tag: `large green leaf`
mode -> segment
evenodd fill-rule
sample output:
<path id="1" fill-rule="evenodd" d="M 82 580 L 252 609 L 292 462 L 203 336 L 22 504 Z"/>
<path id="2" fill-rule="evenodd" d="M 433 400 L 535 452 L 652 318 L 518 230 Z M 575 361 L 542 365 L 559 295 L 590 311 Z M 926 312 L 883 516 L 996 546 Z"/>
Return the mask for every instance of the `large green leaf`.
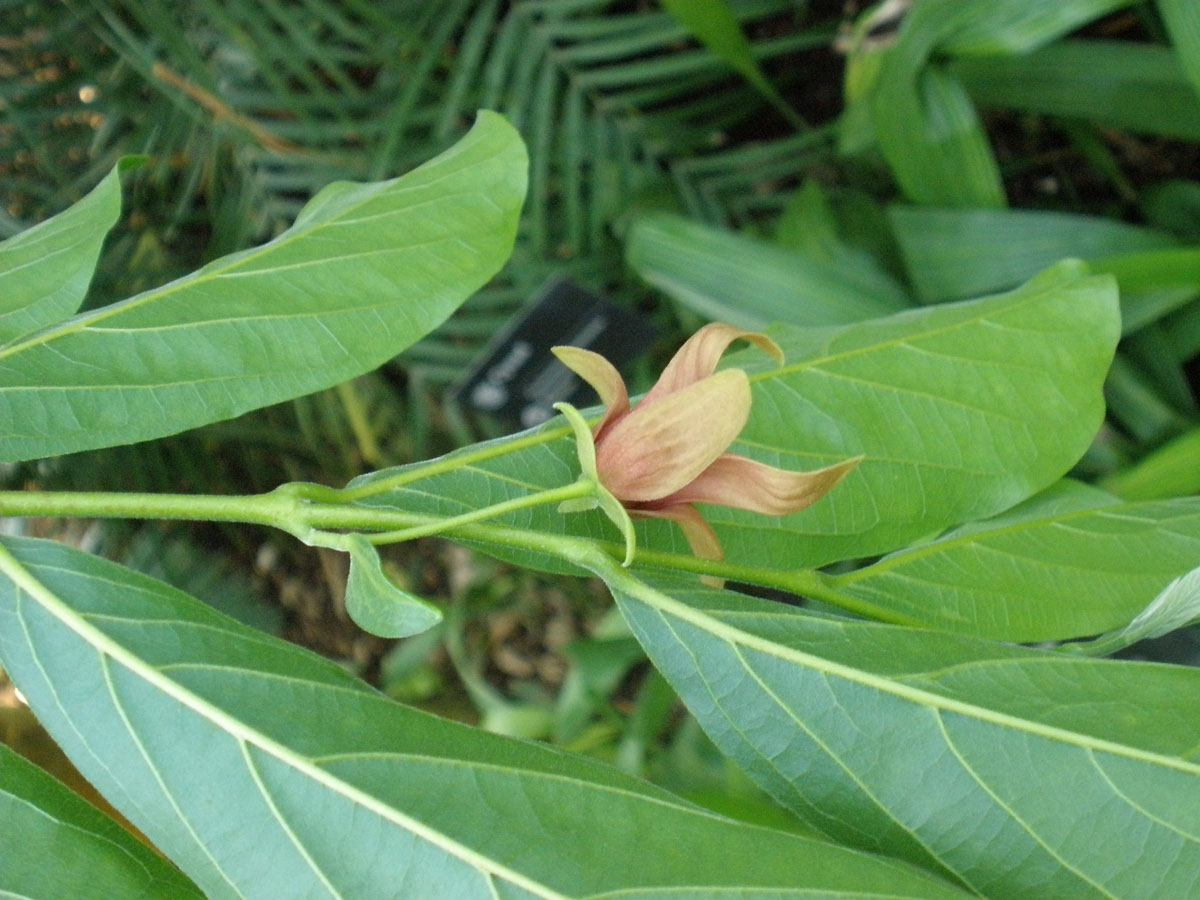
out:
<path id="1" fill-rule="evenodd" d="M 138 898 L 142 900 L 183 900 L 202 896 L 178 871 L 122 827 L 37 766 L 0 744 L 0 825 L 6 835 L 0 855 L 0 897 L 36 900 Z"/>
<path id="2" fill-rule="evenodd" d="M 61 213 L 34 226 L 0 244 L 0 345 L 52 324 L 76 312 L 86 295 L 104 239 L 120 214 L 120 172 L 141 161 L 132 159 L 126 163 L 114 167 L 88 195 Z"/>
<path id="3" fill-rule="evenodd" d="M 701 587 L 694 579 L 660 575 L 646 585 L 615 564 L 597 561 L 639 639 L 719 747 L 795 813 L 831 836 L 952 872 L 981 895 L 996 900 L 1141 900 L 1194 897 L 1200 888 L 1200 731 L 1193 711 L 1200 702 L 1200 669 L 1082 659 L 895 626 L 814 617 L 783 605 Z"/>
<path id="4" fill-rule="evenodd" d="M 770 331 L 788 356 L 780 368 L 754 349 L 729 358 L 752 374 L 753 414 L 734 449 L 769 463 L 795 469 L 811 469 L 862 454 L 865 460 L 828 497 L 801 513 L 778 519 L 716 506 L 706 510 L 731 561 L 749 567 L 743 576 L 754 581 L 754 568 L 780 571 L 891 551 L 960 523 L 996 514 L 1057 481 L 1087 449 L 1103 417 L 1101 386 L 1112 357 L 1119 327 L 1115 292 L 1110 277 L 1088 277 L 1077 264 L 1062 264 L 1012 293 L 979 300 L 906 311 L 885 318 L 825 329 L 774 328 Z M 539 430 L 454 453 L 421 478 L 419 468 L 372 473 L 352 483 L 358 502 L 437 516 L 451 516 L 573 481 L 579 469 L 566 429 L 552 422 Z M 537 532 L 564 533 L 616 541 L 616 532 L 599 513 L 564 515 L 546 506 L 503 517 L 502 524 Z M 670 522 L 640 522 L 639 547 L 689 553 Z M 562 568 L 553 558 L 521 552 L 509 554 L 523 563 Z"/>
<path id="5" fill-rule="evenodd" d="M 1200 497 L 1123 504 L 1109 494 L 1065 484 L 994 519 L 952 532 L 936 541 L 901 550 L 868 567 L 828 579 L 833 589 L 883 609 L 899 611 L 907 619 L 950 631 L 1016 642 L 1059 640 L 1091 635 L 1123 626 L 1139 613 L 1165 586 L 1200 563 Z"/>
<path id="6" fill-rule="evenodd" d="M 173 283 L 33 333 L 0 349 L 0 459 L 17 460 L 140 440 L 235 416 L 248 410 L 321 389 L 378 366 L 435 327 L 504 263 L 511 249 L 525 186 L 525 152 L 517 134 L 500 116 L 483 111 L 472 131 L 450 150 L 403 177 L 388 182 L 329 185 L 304 208 L 293 227 L 268 244 L 220 259 Z"/>
<path id="7" fill-rule="evenodd" d="M 811 897 L 954 898 L 963 893 L 907 866 L 813 839 L 740 823 L 712 814 L 598 762 L 545 746 L 492 735 L 395 704 L 326 660 L 241 626 L 165 585 L 58 544 L 6 538 L 0 560 L 0 658 L 45 725 L 90 780 L 214 899 L 339 897 L 566 898 L 612 892 L 626 898 Z"/>

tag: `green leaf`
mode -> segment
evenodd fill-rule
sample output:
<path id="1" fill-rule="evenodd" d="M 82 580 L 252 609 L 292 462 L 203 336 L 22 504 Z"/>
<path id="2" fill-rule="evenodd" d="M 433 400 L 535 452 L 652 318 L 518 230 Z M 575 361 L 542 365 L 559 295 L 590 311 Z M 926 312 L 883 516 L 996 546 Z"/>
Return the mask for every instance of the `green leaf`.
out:
<path id="1" fill-rule="evenodd" d="M 1156 499 L 1192 494 L 1200 494 L 1200 428 L 1193 428 L 1138 460 L 1132 467 L 1111 474 L 1098 482 L 1105 490 L 1130 501 Z"/>
<path id="2" fill-rule="evenodd" d="M 860 893 L 887 898 L 950 898 L 964 896 L 957 888 L 901 864 L 813 839 L 736 822 L 696 808 L 653 786 L 592 760 L 533 743 L 502 738 L 393 703 L 327 660 L 246 628 L 158 582 L 52 542 L 5 538 L 0 567 L 0 658 L 47 728 L 91 781 L 215 900 L 338 897 L 581 898 L 609 892 L 635 898 L 804 897 Z"/>
<path id="3" fill-rule="evenodd" d="M 1200 98 L 1183 72 L 1178 57 L 1169 48 L 1123 41 L 1071 40 L 1059 42 L 1021 56 L 961 58 L 950 66 L 977 104 L 1064 117 L 1086 119 L 1114 127 L 1185 140 L 1200 140 Z"/>
<path id="4" fill-rule="evenodd" d="M 885 59 L 879 75 L 880 89 L 872 96 L 871 109 L 878 143 L 905 195 L 919 204 L 972 207 L 1003 207 L 1007 203 L 999 168 L 975 109 L 957 76 L 933 64 L 911 76 L 892 62 L 893 56 Z"/>
<path id="5" fill-rule="evenodd" d="M 345 596 L 346 612 L 355 623 L 367 632 L 386 638 L 400 638 L 422 633 L 438 624 L 442 619 L 442 613 L 436 606 L 401 588 L 384 572 L 379 554 L 374 545 L 362 534 L 347 534 L 345 538 L 346 548 L 350 556 L 350 567 Z"/>
<path id="6" fill-rule="evenodd" d="M 699 586 L 695 579 L 656 575 L 644 583 L 611 562 L 598 566 L 643 645 L 721 750 L 805 821 L 840 840 L 887 852 L 954 875 L 979 894 L 997 900 L 1115 900 L 1195 896 L 1200 865 L 1200 727 L 1192 712 L 1200 701 L 1200 669 L 1069 657 L 933 632 L 808 615 L 795 608 Z"/>
<path id="7" fill-rule="evenodd" d="M 674 216 L 659 214 L 640 217 L 632 224 L 626 244 L 626 260 L 641 278 L 707 318 L 725 321 L 753 330 L 778 321 L 807 326 L 839 324 L 887 314 L 911 305 L 903 290 L 877 266 L 845 266 Z"/>
<path id="8" fill-rule="evenodd" d="M 1175 240 L 1161 232 L 1106 218 L 1036 210 L 964 209 L 928 208 L 895 205 L 889 209 L 889 216 L 917 295 L 926 303 L 961 299 L 1010 288 L 1045 268 L 1067 257 L 1102 257 L 1173 247 Z"/>
<path id="9" fill-rule="evenodd" d="M 1054 3 L 1032 3 L 1027 0 L 991 0 L 967 4 L 969 10 L 961 24 L 937 47 L 941 52 L 953 55 L 1023 54 L 1060 37 L 1116 9 L 1131 5 L 1134 0 L 1060 0 Z"/>
<path id="10" fill-rule="evenodd" d="M 1200 95 L 1200 7 L 1189 0 L 1158 0 L 1157 5 L 1181 66 L 1191 82 L 1194 90 Z"/>
<path id="11" fill-rule="evenodd" d="M 1109 655 L 1140 641 L 1162 637 L 1178 629 L 1200 622 L 1200 567 L 1173 580 L 1136 616 L 1124 627 L 1100 636 L 1090 641 L 1066 645 L 1060 649 L 1092 656 Z"/>
<path id="12" fill-rule="evenodd" d="M 89 194 L 66 210 L 0 243 L 0 345 L 52 324 L 76 312 L 86 295 L 103 242 L 120 214 L 120 173 L 141 164 L 142 158 L 129 157 L 113 168 Z"/>
<path id="13" fill-rule="evenodd" d="M 39 331 L 0 349 L 0 459 L 17 460 L 141 440 L 168 434 L 324 388 L 376 367 L 434 328 L 503 264 L 511 249 L 525 185 L 525 152 L 516 132 L 499 116 L 483 111 L 471 132 L 447 152 L 398 180 L 368 184 L 336 183 L 324 189 L 302 210 L 293 227 L 266 245 L 228 256 L 168 285 Z"/>
<path id="14" fill-rule="evenodd" d="M 1174 579 L 1191 570 L 1200 558 L 1200 498 L 1123 504 L 1101 491 L 1065 484 L 984 523 L 951 532 L 936 541 L 901 550 L 866 568 L 829 578 L 834 589 L 883 609 L 896 610 L 907 620 L 958 633 L 1016 642 L 1063 640 L 1096 634 L 1126 625 Z"/>
<path id="15" fill-rule="evenodd" d="M 58 900 L 65 897 L 100 900 L 137 897 L 141 900 L 180 900 L 202 896 L 178 871 L 125 829 L 37 766 L 0 743 L 0 824 L 6 836 L 0 873 L 0 896 L 33 900 Z"/>
<path id="16" fill-rule="evenodd" d="M 866 458 L 831 494 L 802 512 L 779 519 L 722 507 L 705 507 L 730 562 L 746 567 L 737 578 L 753 581 L 763 572 L 777 573 L 891 551 L 964 522 L 997 514 L 1057 481 L 1085 453 L 1104 417 L 1101 387 L 1112 358 L 1119 330 L 1116 294 L 1110 277 L 1089 277 L 1078 264 L 1063 263 L 1011 293 L 974 301 L 910 310 L 881 319 L 823 329 L 774 328 L 769 331 L 785 352 L 787 363 L 781 368 L 755 348 L 728 358 L 751 374 L 753 404 L 750 420 L 732 449 L 770 464 L 807 471 L 863 454 Z M 376 472 L 351 482 L 358 503 L 438 516 L 454 515 L 574 481 L 578 470 L 568 430 L 552 423 L 527 433 L 465 449 L 440 460 L 428 478 L 420 466 Z M 551 508 L 528 509 L 496 520 L 499 524 L 530 533 L 567 534 L 613 542 L 617 531 L 595 512 L 562 516 Z M 638 520 L 638 549 L 691 554 L 672 522 Z M 494 545 L 488 548 L 520 563 L 560 571 L 578 571 L 551 556 Z"/>
<path id="17" fill-rule="evenodd" d="M 738 72 L 781 112 L 794 127 L 803 127 L 802 120 L 780 95 L 758 64 L 752 47 L 726 0 L 660 0 L 661 4 L 700 41 L 719 58 Z"/>

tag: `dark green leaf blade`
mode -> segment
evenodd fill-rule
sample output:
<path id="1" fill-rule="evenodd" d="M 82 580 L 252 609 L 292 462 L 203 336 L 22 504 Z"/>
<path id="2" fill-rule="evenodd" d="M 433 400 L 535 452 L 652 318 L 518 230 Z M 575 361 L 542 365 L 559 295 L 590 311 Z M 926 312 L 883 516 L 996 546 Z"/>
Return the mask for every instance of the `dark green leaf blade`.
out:
<path id="1" fill-rule="evenodd" d="M 780 111 L 783 116 L 795 127 L 802 127 L 804 123 L 778 92 L 758 64 L 751 44 L 726 0 L 660 0 L 663 6 L 700 41 L 717 56 L 738 72 Z"/>
<path id="2" fill-rule="evenodd" d="M 166 585 L 50 541 L 12 538 L 0 550 L 0 658 L 47 728 L 89 779 L 191 876 L 212 900 L 416 896 L 471 898 L 581 898 L 609 892 L 636 897 L 674 889 L 680 897 L 750 896 L 801 897 L 863 895 L 887 898 L 955 898 L 963 892 L 907 866 L 821 841 L 726 820 L 596 761 L 530 742 L 501 738 L 393 703 L 327 660 L 247 628 Z"/>
<path id="3" fill-rule="evenodd" d="M 511 249 L 525 186 L 526 155 L 517 133 L 500 116 L 482 111 L 473 129 L 454 147 L 407 175 L 389 182 L 329 185 L 308 203 L 293 227 L 269 244 L 225 257 L 180 280 L 103 309 L 93 311 L 0 349 L 0 460 L 18 460 L 158 437 L 324 388 L 378 366 L 435 327 L 504 263 Z"/>
<path id="4" fill-rule="evenodd" d="M 926 303 L 961 299 L 1010 288 L 1064 258 L 1092 258 L 1172 247 L 1176 241 L 1164 233 L 1107 218 L 1040 210 L 926 208 L 896 205 L 889 209 L 889 216 L 917 295 Z"/>
<path id="5" fill-rule="evenodd" d="M 1158 0 L 1158 7 L 1182 68 L 1190 80 L 1195 91 L 1200 95 L 1200 7 L 1185 0 Z"/>
<path id="6" fill-rule="evenodd" d="M 638 217 L 631 226 L 626 245 L 626 260 L 640 277 L 703 316 L 756 330 L 777 322 L 806 326 L 839 324 L 887 314 L 911 305 L 903 290 L 880 269 L 867 266 L 851 267 L 805 256 L 801 253 L 669 215 L 661 214 Z"/>
<path id="7" fill-rule="evenodd" d="M 996 900 L 1137 900 L 1192 896 L 1200 889 L 1200 732 L 1190 712 L 1200 700 L 1200 669 L 1076 658 L 918 630 L 811 616 L 788 607 L 703 587 L 681 577 L 653 576 L 644 584 L 614 564 L 597 567 L 613 589 L 635 633 L 719 747 L 804 820 L 838 838 L 953 872 L 980 894 Z"/>
<path id="8" fill-rule="evenodd" d="M 134 897 L 144 900 L 184 900 L 203 896 L 182 874 L 117 823 L 38 767 L 0 743 L 0 826 L 6 836 L 0 862 L 0 896 L 38 900 L 59 900 L 66 897 L 94 900 Z"/>
<path id="9" fill-rule="evenodd" d="M 42 328 L 47 327 L 76 312 L 83 300 L 93 275 L 103 242 L 120 214 L 121 204 L 120 173 L 139 164 L 140 158 L 130 157 L 113 168 L 90 193 L 69 208 L 0 244 L 0 345 Z"/>
<path id="10" fill-rule="evenodd" d="M 1200 139 L 1200 100 L 1183 70 L 1178 57 L 1169 48 L 1123 41 L 1073 40 L 1058 42 L 1021 56 L 995 56 L 959 59 L 950 66 L 979 105 L 1074 118 L 1090 119 L 1099 123 L 1138 132 L 1192 141 Z"/>

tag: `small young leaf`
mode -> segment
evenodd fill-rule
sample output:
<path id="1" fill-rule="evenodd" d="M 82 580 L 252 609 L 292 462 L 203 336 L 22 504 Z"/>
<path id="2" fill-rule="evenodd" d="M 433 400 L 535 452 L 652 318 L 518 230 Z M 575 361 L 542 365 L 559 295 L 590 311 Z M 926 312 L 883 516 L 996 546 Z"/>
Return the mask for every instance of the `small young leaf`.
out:
<path id="1" fill-rule="evenodd" d="M 350 567 L 345 596 L 346 611 L 355 624 L 366 631 L 385 638 L 400 638 L 419 634 L 437 625 L 442 619 L 442 613 L 437 607 L 398 586 L 384 571 L 378 551 L 363 534 L 351 534 L 346 536 L 347 549 L 350 556 Z"/>
<path id="2" fill-rule="evenodd" d="M 1100 636 L 1090 641 L 1066 645 L 1059 649 L 1091 656 L 1109 655 L 1142 640 L 1158 638 L 1200 620 L 1200 567 L 1173 580 L 1125 627 Z"/>

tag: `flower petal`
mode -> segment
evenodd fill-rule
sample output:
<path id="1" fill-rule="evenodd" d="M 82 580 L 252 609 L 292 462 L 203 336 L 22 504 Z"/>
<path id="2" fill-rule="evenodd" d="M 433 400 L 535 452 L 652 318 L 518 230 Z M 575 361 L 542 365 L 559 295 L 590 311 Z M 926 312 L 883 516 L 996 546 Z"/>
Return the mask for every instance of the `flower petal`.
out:
<path id="1" fill-rule="evenodd" d="M 717 561 L 724 561 L 724 553 L 715 531 L 695 506 L 688 504 L 677 504 L 660 508 L 641 510 L 631 510 L 631 514 L 636 517 L 653 517 L 669 519 L 678 523 L 694 555 L 699 558 Z M 726 580 L 705 574 L 700 580 L 709 587 L 723 588 Z"/>
<path id="2" fill-rule="evenodd" d="M 623 502 L 640 502 L 660 499 L 682 488 L 702 472 L 729 447 L 747 421 L 751 403 L 751 394 L 747 376 L 739 369 L 728 369 L 675 392 L 653 403 L 643 401 L 632 412 L 618 419 L 596 443 L 598 473 L 602 484 Z"/>
<path id="3" fill-rule="evenodd" d="M 692 481 L 659 502 L 665 505 L 680 503 L 702 502 L 728 506 L 768 515 L 782 516 L 804 509 L 830 492 L 863 458 L 857 457 L 811 472 L 796 472 L 773 467 L 736 454 L 724 453 Z"/>
<path id="4" fill-rule="evenodd" d="M 715 531 L 695 506 L 685 503 L 649 509 L 634 509 L 629 512 L 635 517 L 670 519 L 678 523 L 685 536 L 694 555 L 699 558 L 720 561 L 724 560 L 724 553 Z"/>
<path id="5" fill-rule="evenodd" d="M 725 323 L 717 322 L 704 326 L 689 338 L 676 353 L 642 402 L 646 403 L 691 385 L 713 373 L 721 356 L 732 342 L 740 338 L 745 339 L 758 346 L 782 364 L 784 360 L 782 351 L 774 341 L 762 333 L 747 331 Z"/>
<path id="6" fill-rule="evenodd" d="M 556 346 L 551 348 L 555 356 L 569 369 L 595 389 L 606 409 L 604 416 L 592 431 L 597 440 L 603 431 L 618 417 L 628 412 L 630 407 L 626 385 L 617 369 L 604 357 L 592 351 L 572 346 Z"/>

